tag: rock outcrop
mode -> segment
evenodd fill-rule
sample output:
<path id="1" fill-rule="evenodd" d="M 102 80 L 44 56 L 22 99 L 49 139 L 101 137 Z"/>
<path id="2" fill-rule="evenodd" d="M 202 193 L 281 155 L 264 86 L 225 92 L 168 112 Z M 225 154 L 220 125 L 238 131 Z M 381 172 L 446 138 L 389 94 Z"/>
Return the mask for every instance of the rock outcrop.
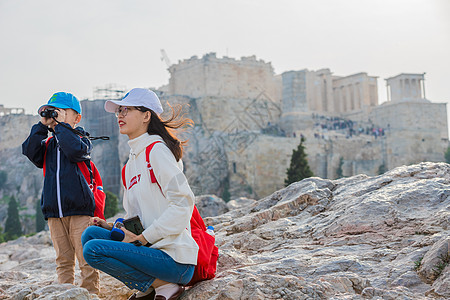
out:
<path id="1" fill-rule="evenodd" d="M 450 229 L 450 165 L 443 163 L 422 163 L 417 165 L 399 167 L 379 176 L 371 177 L 361 175 L 335 180 L 311 178 L 295 183 L 264 198 L 218 216 L 205 218 L 205 222 L 214 226 L 216 231 L 216 240 L 220 253 L 216 278 L 196 285 L 185 293 L 181 299 L 253 299 L 448 299 L 450 295 L 449 237 Z M 75 286 L 56 284 L 54 253 L 47 231 L 32 237 L 23 238 L 0 245 L 0 299 L 90 299 L 85 291 Z M 131 293 L 122 284 L 106 274 L 101 274 L 102 287 L 99 299 L 125 299 Z"/>
<path id="2" fill-rule="evenodd" d="M 203 218 L 217 216 L 227 212 L 229 210 L 225 201 L 218 197 L 214 195 L 204 195 L 196 197 L 196 205 L 200 213 Z"/>

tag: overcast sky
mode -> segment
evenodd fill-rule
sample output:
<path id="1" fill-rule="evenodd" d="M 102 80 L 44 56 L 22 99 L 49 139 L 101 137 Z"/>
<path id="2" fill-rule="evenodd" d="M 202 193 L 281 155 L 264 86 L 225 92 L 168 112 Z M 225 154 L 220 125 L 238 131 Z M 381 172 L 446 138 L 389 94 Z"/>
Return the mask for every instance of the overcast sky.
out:
<path id="1" fill-rule="evenodd" d="M 433 102 L 450 102 L 450 0 L 269 0 L 167 0 L 163 1 L 125 0 L 0 0 L 0 103 L 8 107 L 24 107 L 27 113 L 35 114 L 38 107 L 46 102 L 55 91 L 70 91 L 80 99 L 92 98 L 94 87 L 114 83 L 130 89 L 134 87 L 158 87 L 168 83 L 169 75 L 166 65 L 161 59 L 160 49 L 164 49 L 172 63 L 215 51 L 219 57 L 226 56 L 237 58 L 253 55 L 273 65 L 276 75 L 291 70 L 330 68 L 335 75 L 347 76 L 361 71 L 378 77 L 380 103 L 386 100 L 385 79 L 402 73 L 425 73 L 426 97 Z"/>

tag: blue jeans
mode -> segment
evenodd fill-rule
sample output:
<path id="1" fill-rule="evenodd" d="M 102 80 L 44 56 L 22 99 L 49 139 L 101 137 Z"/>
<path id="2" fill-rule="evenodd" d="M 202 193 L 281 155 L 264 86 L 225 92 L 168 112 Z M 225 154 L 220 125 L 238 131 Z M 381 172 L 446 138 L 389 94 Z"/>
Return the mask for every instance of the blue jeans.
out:
<path id="1" fill-rule="evenodd" d="M 168 282 L 184 285 L 190 281 L 193 275 L 195 266 L 187 264 L 181 264 L 176 262 L 167 254 L 160 250 L 142 246 L 135 246 L 134 244 L 115 241 L 110 239 L 110 230 L 95 226 L 89 226 L 83 233 L 81 238 L 83 246 L 83 255 L 86 261 L 89 265 L 106 273 L 121 281 L 130 288 L 145 292 L 151 285 L 156 278 Z"/>

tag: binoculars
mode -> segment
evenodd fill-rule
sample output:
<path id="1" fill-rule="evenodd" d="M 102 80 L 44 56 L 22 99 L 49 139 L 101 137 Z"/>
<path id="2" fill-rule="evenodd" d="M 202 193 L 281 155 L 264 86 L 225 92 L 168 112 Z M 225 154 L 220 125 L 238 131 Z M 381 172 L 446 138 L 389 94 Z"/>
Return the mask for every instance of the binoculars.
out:
<path id="1" fill-rule="evenodd" d="M 40 116 L 46 118 L 56 118 L 58 115 L 58 113 L 56 109 L 52 107 L 47 107 L 42 111 L 40 112 Z"/>

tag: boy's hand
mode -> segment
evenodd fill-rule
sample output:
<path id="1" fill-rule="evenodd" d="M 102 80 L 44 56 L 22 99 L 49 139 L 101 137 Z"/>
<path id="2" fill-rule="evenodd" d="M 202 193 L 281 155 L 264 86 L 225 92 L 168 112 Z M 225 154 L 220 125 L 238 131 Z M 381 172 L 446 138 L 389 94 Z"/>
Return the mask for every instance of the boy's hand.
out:
<path id="1" fill-rule="evenodd" d="M 50 128 L 54 128 L 54 127 L 56 123 L 52 118 L 48 118 L 42 117 L 41 118 L 40 122 L 44 125 Z"/>
<path id="2" fill-rule="evenodd" d="M 47 118 L 41 117 L 41 123 L 49 128 L 50 128 L 54 130 L 55 127 L 58 123 L 52 118 Z M 60 109 L 56 108 L 57 114 L 56 120 L 59 122 L 65 122 L 66 118 L 66 112 L 64 109 Z"/>
<path id="3" fill-rule="evenodd" d="M 57 109 L 59 108 L 55 109 L 58 113 L 58 116 L 57 114 L 56 120 L 59 122 L 66 122 L 66 110 L 64 109 Z"/>

